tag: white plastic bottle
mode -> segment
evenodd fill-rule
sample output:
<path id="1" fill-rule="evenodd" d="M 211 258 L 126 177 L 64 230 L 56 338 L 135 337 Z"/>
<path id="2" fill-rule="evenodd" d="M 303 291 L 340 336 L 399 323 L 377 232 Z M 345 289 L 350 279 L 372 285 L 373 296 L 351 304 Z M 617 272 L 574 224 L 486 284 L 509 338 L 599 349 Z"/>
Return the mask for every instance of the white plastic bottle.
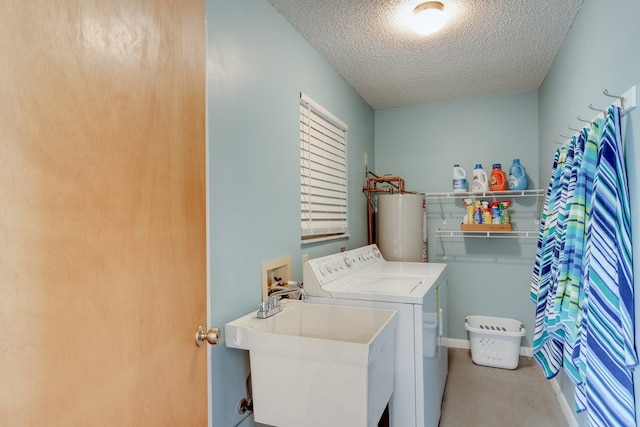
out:
<path id="1" fill-rule="evenodd" d="M 465 169 L 461 168 L 459 164 L 454 164 L 453 171 L 453 192 L 467 192 L 467 185 L 466 174 Z"/>
<path id="2" fill-rule="evenodd" d="M 489 187 L 488 177 L 481 164 L 476 164 L 473 173 L 472 192 L 484 192 L 488 191 Z"/>
<path id="3" fill-rule="evenodd" d="M 525 170 L 521 164 L 518 158 L 513 160 L 513 163 L 510 169 L 509 180 L 508 186 L 510 190 L 526 190 L 528 186 L 528 182 Z"/>

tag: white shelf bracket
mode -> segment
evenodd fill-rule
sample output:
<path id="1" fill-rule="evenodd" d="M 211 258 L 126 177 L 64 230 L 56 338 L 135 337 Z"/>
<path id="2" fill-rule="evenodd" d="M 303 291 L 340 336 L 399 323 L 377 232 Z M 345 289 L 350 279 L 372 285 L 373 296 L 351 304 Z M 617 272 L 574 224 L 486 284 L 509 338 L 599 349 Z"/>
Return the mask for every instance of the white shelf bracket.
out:
<path id="1" fill-rule="evenodd" d="M 439 238 L 438 240 L 439 240 L 441 248 L 441 258 L 445 260 L 447 259 L 447 258 L 444 245 L 443 239 Z"/>
<path id="2" fill-rule="evenodd" d="M 627 114 L 627 113 L 636 108 L 637 104 L 637 87 L 638 86 L 634 85 L 626 91 L 622 96 L 624 100 L 624 107 L 621 115 Z"/>

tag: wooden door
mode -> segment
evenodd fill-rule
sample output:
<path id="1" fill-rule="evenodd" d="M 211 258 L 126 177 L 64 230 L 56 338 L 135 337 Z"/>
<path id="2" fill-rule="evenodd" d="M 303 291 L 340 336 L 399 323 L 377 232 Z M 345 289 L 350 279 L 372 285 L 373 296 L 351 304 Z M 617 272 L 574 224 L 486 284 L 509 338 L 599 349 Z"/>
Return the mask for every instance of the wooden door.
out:
<path id="1" fill-rule="evenodd" d="M 6 0 L 0 14 L 0 326 L 0 426 L 205 426 L 207 421 L 207 349 L 195 346 L 194 335 L 198 324 L 206 325 L 206 272 L 204 30 L 204 2 L 184 0 Z"/>

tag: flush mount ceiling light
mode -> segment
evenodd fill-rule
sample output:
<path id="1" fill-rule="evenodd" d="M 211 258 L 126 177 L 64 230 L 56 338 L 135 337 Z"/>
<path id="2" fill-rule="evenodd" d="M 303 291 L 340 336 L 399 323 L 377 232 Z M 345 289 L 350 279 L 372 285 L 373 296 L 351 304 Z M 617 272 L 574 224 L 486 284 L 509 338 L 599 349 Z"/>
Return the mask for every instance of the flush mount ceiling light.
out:
<path id="1" fill-rule="evenodd" d="M 444 4 L 436 1 L 431 1 L 420 4 L 414 8 L 413 13 L 414 14 L 412 26 L 414 31 L 419 34 L 426 35 L 434 33 L 440 30 L 445 25 L 447 18 L 444 9 Z"/>

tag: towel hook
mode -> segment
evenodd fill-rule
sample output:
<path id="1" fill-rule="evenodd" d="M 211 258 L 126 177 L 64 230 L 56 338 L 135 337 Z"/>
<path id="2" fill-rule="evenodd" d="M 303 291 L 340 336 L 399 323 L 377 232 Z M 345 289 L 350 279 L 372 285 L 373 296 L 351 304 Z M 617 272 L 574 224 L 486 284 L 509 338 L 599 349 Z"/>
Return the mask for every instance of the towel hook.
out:
<path id="1" fill-rule="evenodd" d="M 566 136 L 561 133 L 559 134 L 562 138 L 569 139 L 572 137 L 570 136 Z"/>
<path id="2" fill-rule="evenodd" d="M 581 130 L 577 129 L 576 129 L 570 126 L 572 125 L 568 124 L 567 127 L 570 130 L 578 132 Z"/>
<path id="3" fill-rule="evenodd" d="M 607 89 L 604 89 L 603 92 L 604 95 L 610 97 L 616 98 L 620 100 L 621 101 L 621 105 L 624 109 L 624 101 L 625 101 L 623 96 L 621 96 L 610 94 L 609 93 Z"/>
<path id="4" fill-rule="evenodd" d="M 579 114 L 578 116 L 577 114 L 576 118 L 580 121 L 586 123 L 591 123 L 591 121 L 582 119 Z"/>
<path id="5" fill-rule="evenodd" d="M 594 105 L 590 104 L 588 106 L 591 110 L 601 112 L 605 112 L 605 109 L 600 109 L 592 106 Z"/>

